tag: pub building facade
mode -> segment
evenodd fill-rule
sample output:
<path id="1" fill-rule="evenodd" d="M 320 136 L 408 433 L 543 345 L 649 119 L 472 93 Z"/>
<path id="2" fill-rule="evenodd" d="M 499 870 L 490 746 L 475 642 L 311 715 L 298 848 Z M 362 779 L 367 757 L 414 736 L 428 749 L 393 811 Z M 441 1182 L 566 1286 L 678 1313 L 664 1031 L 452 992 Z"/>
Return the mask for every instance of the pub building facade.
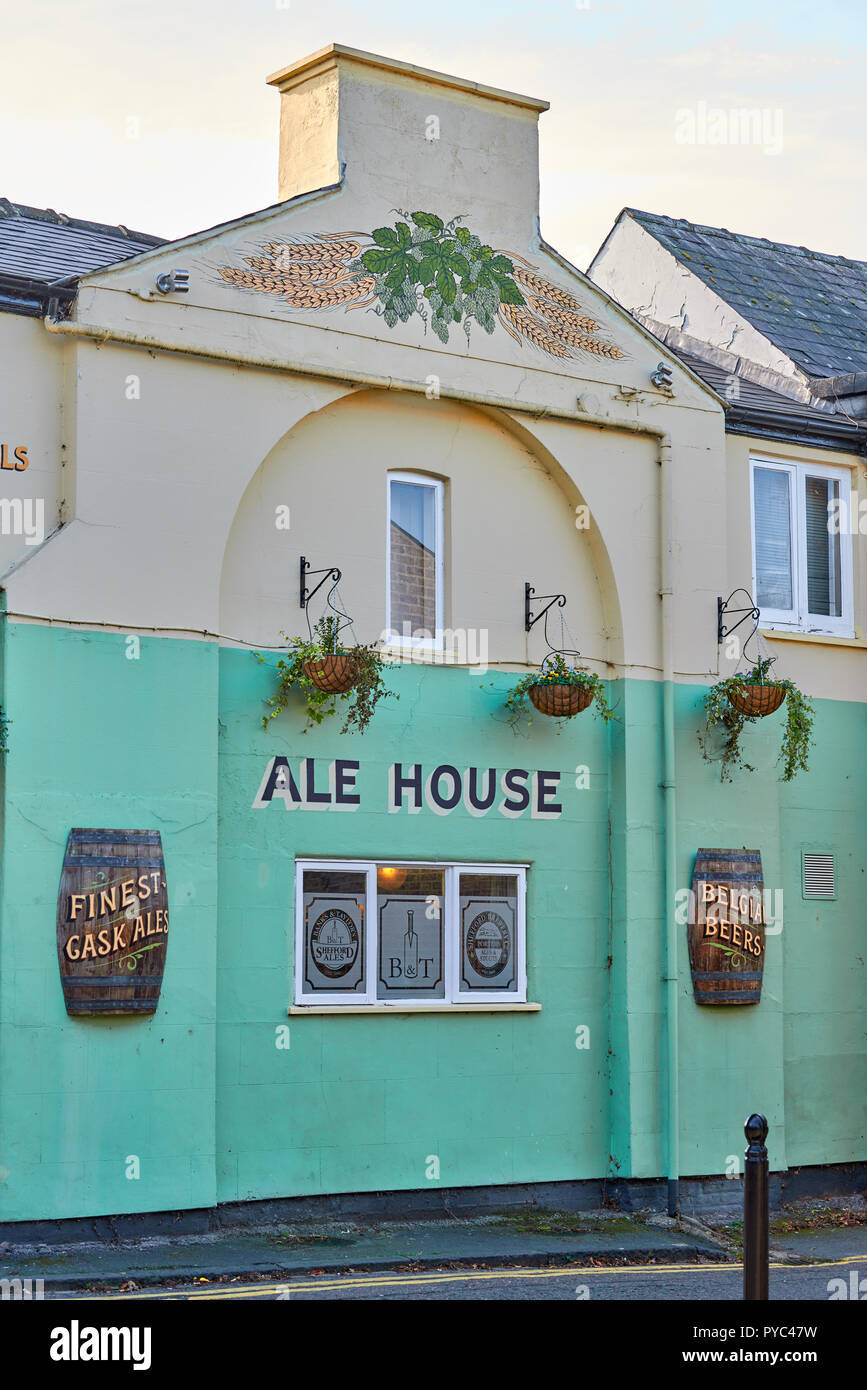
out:
<path id="1" fill-rule="evenodd" d="M 833 1184 L 864 1161 L 862 874 L 865 566 L 857 535 L 828 550 L 848 602 L 834 633 L 764 633 L 780 667 L 814 700 L 817 721 L 809 771 L 784 784 L 776 762 L 783 711 L 746 728 L 745 749 L 756 771 L 724 783 L 697 743 L 706 689 L 736 665 L 718 634 L 718 600 L 755 585 L 749 477 L 727 447 L 725 401 L 695 368 L 539 236 L 538 121 L 546 102 L 335 45 L 272 76 L 281 101 L 279 202 L 176 242 L 0 203 L 0 330 L 3 346 L 2 898 L 0 902 L 0 1222 L 170 1211 L 314 1195 L 480 1189 L 599 1193 L 599 1183 L 646 1182 L 650 1200 L 688 1201 L 695 1180 L 726 1179 L 749 1111 L 767 1111 L 772 1169 L 821 1166 Z M 357 641 L 378 644 L 390 690 L 363 734 L 342 731 L 343 710 L 308 728 L 298 694 L 267 725 L 287 641 L 335 612 L 351 616 Z M 598 676 L 615 718 L 605 722 L 600 698 L 574 717 L 509 720 L 508 693 L 554 650 Z M 857 499 L 865 496 L 861 434 L 830 456 L 817 446 L 797 459 L 830 461 Z M 808 896 L 809 855 L 833 862 L 833 894 Z M 726 986 L 730 999 L 698 999 L 700 977 Z M 690 960 L 697 917 L 710 965 Z"/>

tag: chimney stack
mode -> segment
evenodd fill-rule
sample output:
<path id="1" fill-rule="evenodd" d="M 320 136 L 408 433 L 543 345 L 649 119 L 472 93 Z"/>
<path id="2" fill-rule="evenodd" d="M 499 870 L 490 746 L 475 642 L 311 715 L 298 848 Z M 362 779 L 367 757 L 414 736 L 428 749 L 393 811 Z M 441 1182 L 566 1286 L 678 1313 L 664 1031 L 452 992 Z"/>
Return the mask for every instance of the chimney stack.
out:
<path id="1" fill-rule="evenodd" d="M 535 236 L 538 218 L 538 117 L 549 103 L 335 44 L 274 73 L 267 81 L 281 93 L 279 196 L 281 201 L 343 181 L 352 194 L 353 218 L 368 204 L 374 226 L 395 208 L 436 212 L 446 220 L 458 214 L 496 229 L 503 242 Z"/>

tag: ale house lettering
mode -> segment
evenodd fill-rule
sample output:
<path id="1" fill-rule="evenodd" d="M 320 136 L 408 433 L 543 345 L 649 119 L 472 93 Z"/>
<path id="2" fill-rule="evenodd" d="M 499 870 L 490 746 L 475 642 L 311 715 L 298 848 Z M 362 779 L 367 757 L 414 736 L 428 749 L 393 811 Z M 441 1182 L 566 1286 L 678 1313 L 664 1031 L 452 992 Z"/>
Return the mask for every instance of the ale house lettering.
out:
<path id="1" fill-rule="evenodd" d="M 60 970 L 67 1010 L 71 1014 L 95 1014 L 154 1013 L 161 988 L 169 920 L 166 879 L 159 831 L 72 830 L 69 835 L 58 902 L 57 939 Z"/>
<path id="2" fill-rule="evenodd" d="M 393 763 L 388 767 L 384 791 L 389 814 L 415 814 L 422 812 L 444 817 L 461 810 L 476 818 L 498 814 L 510 819 L 525 817 L 536 820 L 557 820 L 563 813 L 561 782 L 563 775 L 559 770 L 505 769 L 456 766 L 450 763 L 427 767 L 420 763 Z M 337 759 L 324 766 L 314 758 L 306 758 L 293 765 L 285 756 L 271 757 L 252 804 L 258 810 L 282 801 L 285 809 L 355 811 L 362 807 L 362 796 L 357 784 L 361 763 L 357 760 Z"/>
<path id="3" fill-rule="evenodd" d="M 758 1003 L 760 999 L 766 935 L 761 856 L 759 851 L 711 849 L 701 849 L 696 856 L 690 898 L 688 937 L 695 1001 L 700 1004 L 741 1004 Z"/>

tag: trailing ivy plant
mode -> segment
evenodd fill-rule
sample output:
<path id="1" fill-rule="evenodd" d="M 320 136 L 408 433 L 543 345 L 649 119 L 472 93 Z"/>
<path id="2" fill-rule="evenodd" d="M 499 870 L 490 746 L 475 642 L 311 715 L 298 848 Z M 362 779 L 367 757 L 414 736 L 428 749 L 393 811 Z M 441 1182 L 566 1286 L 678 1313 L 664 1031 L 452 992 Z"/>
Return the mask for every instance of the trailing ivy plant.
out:
<path id="1" fill-rule="evenodd" d="M 272 710 L 262 718 L 263 729 L 286 708 L 293 690 L 305 698 L 307 721 L 304 732 L 337 712 L 339 700 L 347 715 L 340 733 L 356 732 L 363 735 L 381 699 L 399 696 L 387 688 L 383 673 L 384 661 L 374 644 L 345 647 L 339 643 L 339 623 L 337 618 L 327 615 L 314 624 L 312 638 L 290 637 L 285 633 L 280 633 L 291 643 L 287 655 L 279 659 L 276 666 L 279 682 L 277 693 L 266 701 Z M 351 689 L 341 694 L 335 694 L 319 689 L 305 670 L 305 665 L 336 653 L 350 657 L 354 668 L 355 680 Z M 265 662 L 265 657 L 256 652 L 259 662 Z"/>
<path id="2" fill-rule="evenodd" d="M 808 771 L 808 753 L 813 744 L 812 733 L 815 707 L 790 679 L 770 679 L 770 669 L 774 658 L 761 658 L 749 673 L 740 673 L 718 682 L 708 690 L 704 703 L 706 718 L 705 735 L 717 734 L 722 736 L 721 781 L 731 781 L 734 770 L 755 771 L 755 767 L 744 759 L 740 741 L 745 726 L 757 723 L 764 716 L 743 714 L 732 705 L 729 699 L 729 691 L 746 685 L 759 684 L 785 690 L 785 715 L 779 759 L 782 763 L 781 781 L 789 782 L 801 771 Z M 698 737 L 703 757 L 709 762 L 715 762 L 721 755 L 700 731 Z"/>
<path id="3" fill-rule="evenodd" d="M 599 676 L 585 669 L 568 665 L 560 652 L 550 654 L 546 659 L 541 671 L 532 673 L 520 680 L 507 695 L 505 702 L 507 721 L 515 733 L 519 733 L 522 723 L 531 724 L 536 711 L 529 699 L 529 692 L 533 688 L 550 684 L 565 684 L 591 690 L 593 695 L 591 709 L 595 716 L 607 723 L 616 717 L 607 697 L 604 683 Z M 557 722 L 562 726 L 564 719 L 574 716 L 565 716 Z"/>

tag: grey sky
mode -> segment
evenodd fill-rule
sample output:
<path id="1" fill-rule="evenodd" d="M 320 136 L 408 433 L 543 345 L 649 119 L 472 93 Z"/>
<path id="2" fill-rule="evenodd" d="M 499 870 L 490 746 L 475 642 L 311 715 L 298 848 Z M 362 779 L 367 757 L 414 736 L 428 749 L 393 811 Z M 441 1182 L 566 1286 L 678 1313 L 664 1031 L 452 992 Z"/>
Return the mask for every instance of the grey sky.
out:
<path id="1" fill-rule="evenodd" d="M 410 7 L 386 0 L 375 6 L 295 0 L 153 0 L 136 4 L 104 0 L 31 0 L 26 6 L 3 0 L 3 81 L 0 85 L 1 193 L 11 199 L 162 235 L 182 235 L 275 201 L 279 97 L 263 84 L 267 74 L 333 40 L 549 99 L 552 109 L 541 118 L 542 226 L 545 237 L 583 269 L 624 204 L 866 259 L 864 171 L 867 111 L 863 93 L 867 7 L 863 0 L 826 0 L 820 9 L 801 0 L 729 0 L 725 5 L 679 0 L 569 0 L 563 3 L 457 3 Z"/>

